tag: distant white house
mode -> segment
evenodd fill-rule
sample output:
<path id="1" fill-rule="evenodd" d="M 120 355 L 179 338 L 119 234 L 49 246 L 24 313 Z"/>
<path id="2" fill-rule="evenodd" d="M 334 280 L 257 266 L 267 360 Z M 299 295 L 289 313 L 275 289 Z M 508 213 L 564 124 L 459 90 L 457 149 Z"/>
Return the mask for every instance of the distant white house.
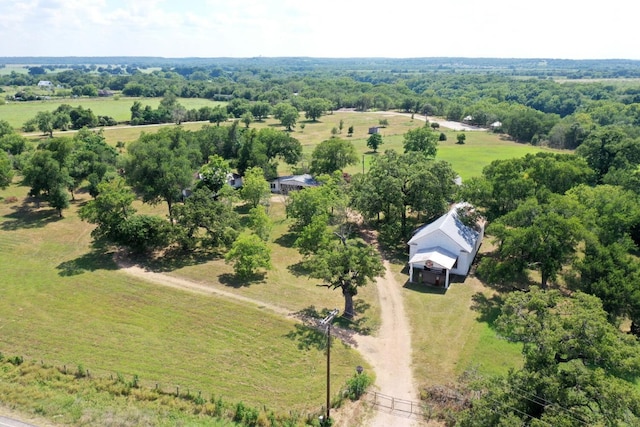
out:
<path id="1" fill-rule="evenodd" d="M 40 80 L 37 85 L 38 87 L 47 88 L 51 88 L 53 87 L 53 83 L 50 81 Z"/>
<path id="2" fill-rule="evenodd" d="M 490 128 L 494 130 L 498 129 L 502 127 L 502 122 L 498 121 L 496 121 L 490 124 Z"/>
<path id="3" fill-rule="evenodd" d="M 226 183 L 234 189 L 238 189 L 242 187 L 243 183 L 242 176 L 236 173 L 229 172 L 226 176 Z M 187 197 L 190 196 L 192 192 L 191 189 L 187 189 L 182 192 L 183 197 Z M 204 175 L 198 172 L 193 177 L 198 180 L 202 180 Z"/>
<path id="4" fill-rule="evenodd" d="M 301 175 L 294 175 L 279 177 L 270 182 L 271 193 L 287 194 L 292 191 L 297 191 L 305 188 L 314 187 L 320 185 L 310 174 L 305 174 Z"/>
<path id="5" fill-rule="evenodd" d="M 232 188 L 237 189 L 242 187 L 243 183 L 242 178 L 243 177 L 238 174 L 234 173 L 228 173 L 227 176 L 227 182 Z"/>
<path id="6" fill-rule="evenodd" d="M 409 241 L 409 281 L 425 283 L 437 286 L 449 287 L 451 274 L 466 276 L 480 246 L 484 233 L 484 223 L 478 223 L 476 227 L 471 227 L 464 224 L 459 217 L 458 209 L 471 209 L 471 205 L 463 202 L 455 205 L 445 214 L 433 222 L 418 229 Z"/>

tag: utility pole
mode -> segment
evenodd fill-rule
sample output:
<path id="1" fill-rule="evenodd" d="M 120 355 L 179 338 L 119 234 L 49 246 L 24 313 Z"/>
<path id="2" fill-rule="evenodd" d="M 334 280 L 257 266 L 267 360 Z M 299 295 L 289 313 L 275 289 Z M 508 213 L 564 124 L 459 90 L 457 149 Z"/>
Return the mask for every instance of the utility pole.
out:
<path id="1" fill-rule="evenodd" d="M 336 308 L 330 312 L 325 318 L 321 320 L 320 325 L 322 326 L 327 325 L 327 355 L 326 378 L 326 416 L 323 422 L 323 426 L 328 426 L 329 421 L 330 417 L 330 356 L 331 338 L 330 334 L 331 330 L 331 322 L 340 311 Z"/>

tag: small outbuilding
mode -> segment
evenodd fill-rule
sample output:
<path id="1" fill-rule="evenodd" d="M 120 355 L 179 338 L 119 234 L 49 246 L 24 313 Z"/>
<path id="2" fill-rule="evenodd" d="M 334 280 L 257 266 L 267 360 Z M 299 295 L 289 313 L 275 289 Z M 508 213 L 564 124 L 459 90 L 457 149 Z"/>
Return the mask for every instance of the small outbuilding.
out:
<path id="1" fill-rule="evenodd" d="M 471 225 L 466 225 L 461 219 L 462 212 L 473 211 L 472 206 L 466 203 L 457 203 L 448 212 L 436 220 L 419 228 L 408 242 L 409 248 L 409 281 L 424 283 L 445 288 L 449 287 L 451 274 L 463 276 L 467 275 L 479 248 L 484 234 L 484 224 L 481 220 Z"/>
<path id="2" fill-rule="evenodd" d="M 231 173 L 227 173 L 226 181 L 232 188 L 237 189 L 241 188 L 243 184 L 242 176 L 238 174 L 229 172 Z"/>

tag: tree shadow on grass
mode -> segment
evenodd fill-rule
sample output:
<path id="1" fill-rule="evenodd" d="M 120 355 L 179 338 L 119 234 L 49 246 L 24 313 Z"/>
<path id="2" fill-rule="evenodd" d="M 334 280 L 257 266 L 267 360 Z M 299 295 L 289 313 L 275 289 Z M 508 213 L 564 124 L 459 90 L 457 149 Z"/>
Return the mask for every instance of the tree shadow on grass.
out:
<path id="1" fill-rule="evenodd" d="M 332 325 L 331 334 L 339 339 L 345 344 L 353 347 L 357 346 L 354 336 L 355 334 L 368 335 L 372 332 L 370 327 L 364 326 L 368 319 L 367 317 L 363 316 L 356 319 L 348 319 L 342 316 L 338 316 L 333 320 Z M 326 333 L 326 325 L 321 325 L 319 322 L 329 314 L 330 310 L 326 308 L 318 310 L 315 306 L 311 305 L 295 313 L 294 316 L 303 322 L 305 326 L 321 331 L 323 334 Z M 361 299 L 354 300 L 354 312 L 361 315 L 371 308 L 370 304 Z"/>
<path id="2" fill-rule="evenodd" d="M 287 266 L 288 271 L 296 277 L 298 277 L 309 276 L 310 272 L 310 270 L 307 266 L 305 260 L 304 260 L 297 263 Z"/>
<path id="3" fill-rule="evenodd" d="M 82 274 L 86 272 L 92 272 L 98 270 L 117 270 L 118 266 L 113 257 L 113 253 L 102 248 L 95 248 L 92 252 L 87 253 L 73 260 L 65 261 L 61 263 L 55 268 L 59 270 L 58 274 L 61 276 L 73 276 Z"/>
<path id="4" fill-rule="evenodd" d="M 275 243 L 283 247 L 290 248 L 292 248 L 298 236 L 297 233 L 292 232 L 288 232 L 288 233 L 283 234 L 278 238 L 274 240 L 274 244 Z"/>
<path id="5" fill-rule="evenodd" d="M 47 208 L 32 208 L 26 201 L 20 206 L 12 207 L 13 212 L 4 216 L 5 220 L 0 224 L 0 228 L 5 231 L 15 231 L 21 229 L 43 228 L 50 223 L 56 222 L 64 218 L 59 217 L 58 213 L 55 209 Z"/>
<path id="6" fill-rule="evenodd" d="M 247 287 L 252 285 L 265 284 L 266 282 L 266 273 L 256 273 L 249 276 L 239 276 L 235 274 L 228 273 L 224 273 L 219 276 L 219 282 L 227 286 L 235 288 Z"/>
<path id="7" fill-rule="evenodd" d="M 507 262 L 501 262 L 496 253 L 492 252 L 490 253 L 479 253 L 474 261 L 473 267 L 476 275 L 486 286 L 501 293 L 516 291 L 527 291 L 532 285 L 536 285 L 536 282 L 532 281 L 529 276 L 527 270 L 519 270 Z"/>
<path id="8" fill-rule="evenodd" d="M 314 327 L 305 323 L 305 324 L 294 324 L 294 330 L 284 335 L 288 339 L 299 342 L 297 346 L 299 350 L 309 350 L 312 348 L 322 351 L 326 348 L 327 341 L 325 333 L 316 327 Z"/>
<path id="9" fill-rule="evenodd" d="M 144 267 L 148 270 L 155 272 L 169 272 L 185 267 L 203 264 L 213 260 L 220 259 L 219 251 L 203 250 L 198 249 L 194 250 L 186 250 L 178 248 L 171 248 L 160 253 L 148 254 L 134 254 L 128 256 L 129 260 Z"/>
<path id="10" fill-rule="evenodd" d="M 402 264 L 408 262 L 408 255 L 406 251 L 406 246 L 400 241 L 399 243 L 398 238 L 386 236 L 385 233 L 380 233 L 372 229 L 365 231 L 365 241 L 372 243 L 376 238 L 378 241 L 380 250 L 384 259 L 385 259 L 392 263 L 398 263 Z"/>
<path id="11" fill-rule="evenodd" d="M 370 318 L 364 315 L 371 307 L 371 305 L 362 299 L 356 299 L 354 302 L 354 311 L 356 315 L 353 319 L 349 319 L 343 316 L 336 318 L 335 323 L 338 326 L 346 330 L 350 330 L 362 335 L 369 335 L 373 332 L 371 327 L 366 325 Z"/>
<path id="12" fill-rule="evenodd" d="M 313 348 L 321 351 L 327 349 L 327 329 L 325 325 L 320 325 L 319 319 L 313 320 L 308 319 L 302 323 L 294 325 L 294 330 L 283 336 L 294 341 L 298 341 L 298 349 L 303 350 L 309 350 Z M 331 336 L 332 346 L 337 338 L 346 346 L 356 347 L 357 343 L 353 337 L 354 331 L 341 328 L 341 327 L 334 324 L 331 328 Z"/>
<path id="13" fill-rule="evenodd" d="M 233 208 L 235 212 L 241 215 L 248 215 L 252 207 L 249 203 L 244 203 L 246 204 L 242 204 L 234 206 L 234 208 Z"/>
<path id="14" fill-rule="evenodd" d="M 503 301 L 501 297 L 497 295 L 492 296 L 490 299 L 485 294 L 478 292 L 473 295 L 471 309 L 480 313 L 477 320 L 480 322 L 486 322 L 491 327 L 493 327 L 494 323 L 501 312 L 501 308 Z"/>

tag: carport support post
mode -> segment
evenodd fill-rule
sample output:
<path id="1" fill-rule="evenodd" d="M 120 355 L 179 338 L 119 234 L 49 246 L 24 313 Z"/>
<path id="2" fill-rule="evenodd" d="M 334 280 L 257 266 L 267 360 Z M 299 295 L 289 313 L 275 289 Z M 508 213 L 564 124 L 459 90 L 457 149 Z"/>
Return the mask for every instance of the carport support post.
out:
<path id="1" fill-rule="evenodd" d="M 446 284 L 445 289 L 448 289 L 449 287 L 450 281 L 449 283 L 450 278 L 449 274 L 450 270 L 448 269 L 446 269 Z"/>
<path id="2" fill-rule="evenodd" d="M 411 263 L 409 263 L 409 282 L 413 282 L 413 264 Z"/>

